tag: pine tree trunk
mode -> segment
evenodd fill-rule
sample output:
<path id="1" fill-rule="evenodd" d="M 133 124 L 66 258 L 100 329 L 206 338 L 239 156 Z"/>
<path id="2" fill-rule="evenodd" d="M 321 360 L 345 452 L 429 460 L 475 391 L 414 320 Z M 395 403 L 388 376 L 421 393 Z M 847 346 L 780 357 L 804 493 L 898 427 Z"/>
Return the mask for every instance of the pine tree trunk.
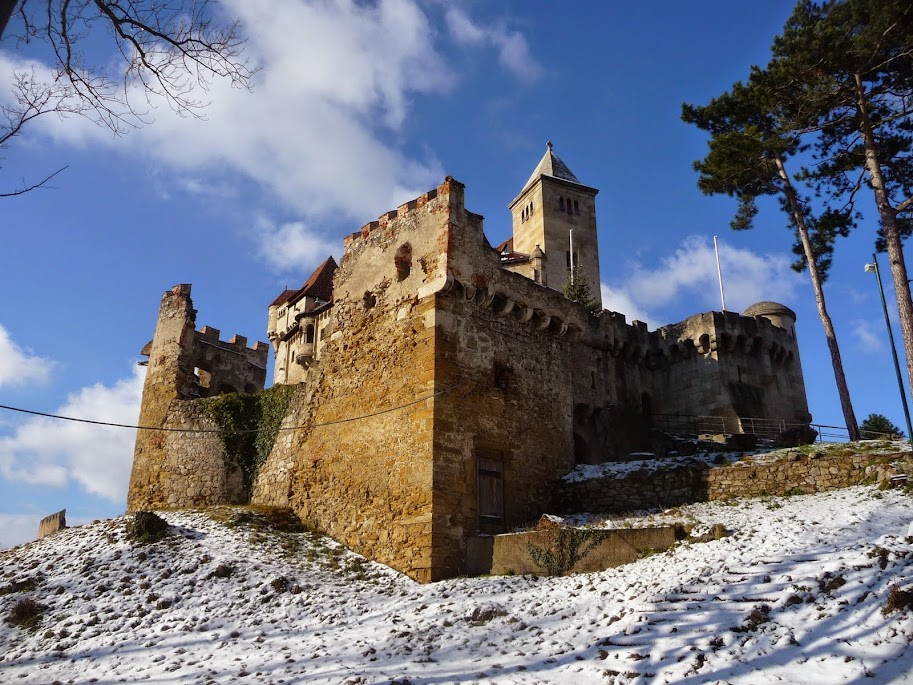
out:
<path id="1" fill-rule="evenodd" d="M 1 39 L 10 19 L 18 4 L 19 0 L 0 0 L 0 37 Z"/>
<path id="2" fill-rule="evenodd" d="M 836 335 L 831 319 L 828 313 L 820 275 L 801 207 L 781 157 L 777 156 L 775 159 L 780 177 L 784 185 L 784 192 L 794 217 L 808 267 L 815 296 L 818 313 L 824 329 L 830 354 L 840 401 L 850 440 L 855 441 L 860 440 L 860 433 L 850 397 Z"/>
<path id="3" fill-rule="evenodd" d="M 913 379 L 913 302 L 898 225 L 896 219 L 896 210 L 892 206 L 888 194 L 878 155 L 872 122 L 868 110 L 868 103 L 860 74 L 855 74 L 856 107 L 860 116 L 860 131 L 863 137 L 865 153 L 865 164 L 873 191 L 887 248 L 897 304 L 901 332 L 904 345 L 908 379 Z"/>

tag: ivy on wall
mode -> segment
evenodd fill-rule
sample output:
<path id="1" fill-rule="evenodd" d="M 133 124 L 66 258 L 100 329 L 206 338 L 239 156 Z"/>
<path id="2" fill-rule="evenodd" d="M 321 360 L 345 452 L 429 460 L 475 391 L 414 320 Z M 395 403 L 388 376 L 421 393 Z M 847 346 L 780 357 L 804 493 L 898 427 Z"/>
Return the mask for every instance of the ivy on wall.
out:
<path id="1" fill-rule="evenodd" d="M 227 393 L 215 397 L 199 400 L 200 405 L 219 430 L 226 468 L 241 468 L 246 498 L 250 498 L 257 473 L 271 451 L 294 390 L 293 386 L 277 385 L 256 394 Z"/>

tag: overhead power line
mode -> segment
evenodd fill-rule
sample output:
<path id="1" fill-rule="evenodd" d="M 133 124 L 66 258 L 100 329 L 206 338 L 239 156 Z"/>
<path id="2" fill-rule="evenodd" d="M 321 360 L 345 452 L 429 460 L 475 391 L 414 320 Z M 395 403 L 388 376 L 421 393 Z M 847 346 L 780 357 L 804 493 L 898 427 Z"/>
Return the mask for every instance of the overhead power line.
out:
<path id="1" fill-rule="evenodd" d="M 0 405 L 0 409 L 52 419 L 109 427 L 166 432 L 197 433 L 220 433 L 224 430 L 217 428 L 181 428 L 135 425 L 66 416 L 4 405 Z M 280 428 L 281 431 L 295 430 L 335 425 L 351 422 L 373 417 L 402 409 L 449 392 L 452 388 L 446 388 L 436 392 L 405 403 L 366 414 L 327 422 L 306 424 Z M 230 431 L 237 434 L 257 433 L 260 429 Z"/>

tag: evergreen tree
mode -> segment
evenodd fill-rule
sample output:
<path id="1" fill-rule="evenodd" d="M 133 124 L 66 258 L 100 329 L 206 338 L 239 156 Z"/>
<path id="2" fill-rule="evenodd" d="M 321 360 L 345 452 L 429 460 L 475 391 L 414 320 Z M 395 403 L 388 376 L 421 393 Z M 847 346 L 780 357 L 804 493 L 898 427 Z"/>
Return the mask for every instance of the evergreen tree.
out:
<path id="1" fill-rule="evenodd" d="M 904 432 L 895 425 L 885 416 L 877 413 L 872 413 L 863 421 L 860 427 L 864 439 L 874 439 L 892 436 L 899 438 L 905 437 Z"/>
<path id="2" fill-rule="evenodd" d="M 908 374 L 913 379 L 913 304 L 901 239 L 910 232 L 913 209 L 913 24 L 913 5 L 907 0 L 830 0 L 826 2 L 799 1 L 781 36 L 774 40 L 772 70 L 776 72 L 779 95 L 788 105 L 797 128 L 809 133 L 815 162 L 803 171 L 821 196 L 841 199 L 851 209 L 862 190 L 871 190 L 880 223 L 879 243 L 888 253 L 905 348 Z"/>
<path id="3" fill-rule="evenodd" d="M 589 311 L 591 315 L 596 315 L 602 310 L 599 304 L 592 294 L 589 285 L 589 276 L 582 267 L 576 266 L 569 273 L 568 279 L 563 286 L 563 293 L 567 298 L 580 303 Z"/>
<path id="4" fill-rule="evenodd" d="M 770 73 L 754 67 L 747 85 L 737 81 L 731 89 L 704 106 L 683 105 L 682 119 L 711 133 L 708 156 L 693 165 L 699 173 L 698 187 L 706 194 L 724 194 L 738 198 L 738 209 L 730 225 L 736 230 L 751 229 L 757 212 L 757 198 L 766 195 L 777 196 L 795 238 L 793 249 L 801 258 L 793 267 L 797 270 L 808 268 L 815 296 L 819 317 L 824 328 L 844 417 L 851 440 L 859 440 L 859 432 L 849 393 L 836 334 L 827 308 L 823 286 L 831 261 L 834 241 L 837 236 L 845 236 L 853 225 L 852 214 L 845 208 L 828 208 L 816 215 L 811 211 L 808 199 L 802 196 L 787 169 L 787 160 L 801 150 L 801 136 L 792 113 L 783 103 L 775 86 L 776 80 Z"/>

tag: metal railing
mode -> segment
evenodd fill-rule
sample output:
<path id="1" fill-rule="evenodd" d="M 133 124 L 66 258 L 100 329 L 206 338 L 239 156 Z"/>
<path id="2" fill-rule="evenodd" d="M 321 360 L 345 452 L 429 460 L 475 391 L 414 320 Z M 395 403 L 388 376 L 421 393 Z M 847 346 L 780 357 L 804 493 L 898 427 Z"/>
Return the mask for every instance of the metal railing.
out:
<path id="1" fill-rule="evenodd" d="M 788 430 L 804 430 L 810 427 L 817 432 L 817 442 L 845 442 L 849 440 L 849 434 L 846 427 L 814 423 L 810 424 L 791 422 L 784 420 L 749 417 L 675 415 L 669 414 L 655 414 L 650 416 L 651 427 L 666 432 L 679 435 L 686 434 L 697 436 L 703 434 L 753 434 L 766 439 L 773 439 Z"/>

